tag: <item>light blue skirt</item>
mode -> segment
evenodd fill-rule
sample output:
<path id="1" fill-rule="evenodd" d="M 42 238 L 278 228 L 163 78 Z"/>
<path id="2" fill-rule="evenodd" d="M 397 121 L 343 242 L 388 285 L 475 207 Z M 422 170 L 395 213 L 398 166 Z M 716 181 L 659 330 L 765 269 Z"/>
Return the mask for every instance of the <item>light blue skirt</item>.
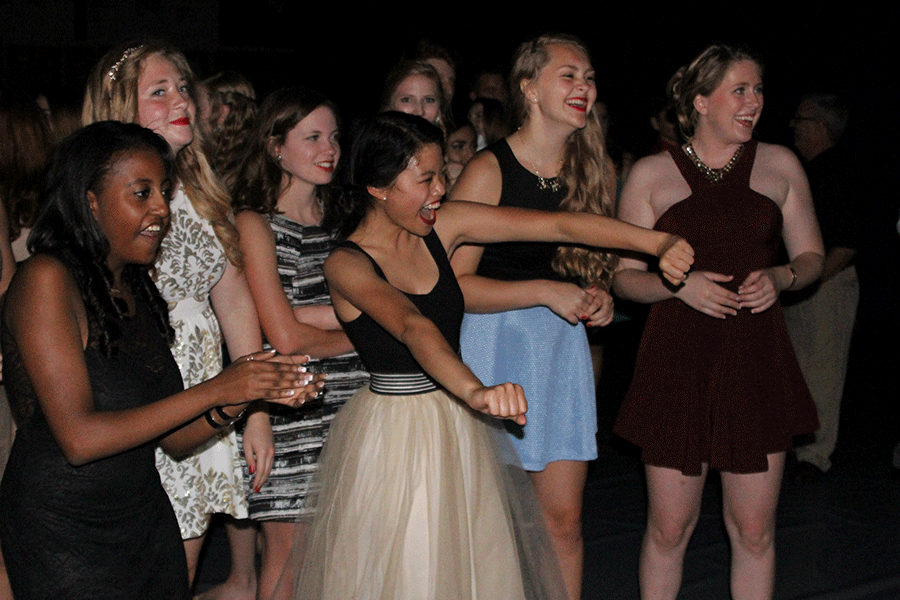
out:
<path id="1" fill-rule="evenodd" d="M 511 382 L 522 385 L 528 402 L 527 423 L 524 427 L 505 422 L 525 470 L 542 471 L 548 463 L 559 460 L 587 461 L 597 458 L 596 436 L 597 430 L 596 401 L 593 371 L 585 329 L 582 324 L 571 325 L 543 306 L 492 314 L 465 314 L 461 331 L 461 344 L 463 359 L 484 384 L 489 385 Z"/>

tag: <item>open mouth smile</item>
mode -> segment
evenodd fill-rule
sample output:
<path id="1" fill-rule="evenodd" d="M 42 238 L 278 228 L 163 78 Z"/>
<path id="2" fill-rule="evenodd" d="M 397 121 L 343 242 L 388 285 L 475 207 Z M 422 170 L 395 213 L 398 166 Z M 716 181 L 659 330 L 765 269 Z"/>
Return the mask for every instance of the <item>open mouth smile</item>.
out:
<path id="1" fill-rule="evenodd" d="M 586 98 L 574 98 L 566 100 L 566 105 L 580 112 L 586 112 L 588 104 Z"/>
<path id="2" fill-rule="evenodd" d="M 436 201 L 422 207 L 419 212 L 420 219 L 429 226 L 433 226 L 436 221 L 436 212 L 440 205 L 440 201 Z"/>

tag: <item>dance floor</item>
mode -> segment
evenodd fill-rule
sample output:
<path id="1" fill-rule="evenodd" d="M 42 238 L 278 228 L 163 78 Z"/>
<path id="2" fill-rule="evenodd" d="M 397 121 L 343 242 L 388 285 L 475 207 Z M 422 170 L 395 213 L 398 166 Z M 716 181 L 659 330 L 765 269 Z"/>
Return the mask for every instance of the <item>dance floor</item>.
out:
<path id="1" fill-rule="evenodd" d="M 839 445 L 833 458 L 834 468 L 825 476 L 813 482 L 799 482 L 790 466 L 785 477 L 778 511 L 776 600 L 900 600 L 900 476 L 890 470 L 890 452 L 900 435 L 900 411 L 895 387 L 889 382 L 872 378 L 872 357 L 868 349 L 855 349 L 846 389 Z M 633 600 L 638 598 L 637 566 L 646 513 L 643 473 L 634 449 L 608 434 L 631 371 L 629 358 L 637 338 L 627 325 L 611 329 L 605 340 L 608 348 L 619 348 L 621 352 L 608 351 L 598 398 L 600 457 L 590 465 L 584 508 L 585 566 L 583 599 L 588 600 Z M 729 549 L 721 517 L 721 499 L 717 477 L 712 475 L 706 485 L 700 521 L 688 548 L 680 600 L 728 600 Z M 225 578 L 228 568 L 227 543 L 220 524 L 213 529 L 198 576 L 198 592 Z"/>

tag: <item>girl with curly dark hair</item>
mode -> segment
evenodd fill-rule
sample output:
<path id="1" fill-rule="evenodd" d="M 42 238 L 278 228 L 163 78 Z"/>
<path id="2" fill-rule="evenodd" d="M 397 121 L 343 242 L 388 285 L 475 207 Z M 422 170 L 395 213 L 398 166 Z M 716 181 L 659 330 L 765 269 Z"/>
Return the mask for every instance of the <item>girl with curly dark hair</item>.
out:
<path id="1" fill-rule="evenodd" d="M 274 352 L 261 352 L 243 357 L 218 376 L 183 392 L 180 374 L 167 345 L 174 339 L 166 306 L 148 273 L 170 221 L 169 202 L 175 179 L 171 149 L 161 137 L 137 125 L 103 121 L 79 131 L 62 143 L 51 160 L 42 194 L 43 206 L 28 241 L 33 256 L 21 265 L 7 293 L 0 326 L 8 393 L 19 427 L 0 490 L 0 536 L 14 594 L 17 599 L 82 597 L 189 598 L 187 567 L 176 520 L 153 463 L 156 441 L 174 455 L 183 455 L 203 443 L 239 417 L 250 401 L 261 398 L 297 406 L 316 393 L 316 382 L 299 367 L 300 357 L 274 358 Z"/>

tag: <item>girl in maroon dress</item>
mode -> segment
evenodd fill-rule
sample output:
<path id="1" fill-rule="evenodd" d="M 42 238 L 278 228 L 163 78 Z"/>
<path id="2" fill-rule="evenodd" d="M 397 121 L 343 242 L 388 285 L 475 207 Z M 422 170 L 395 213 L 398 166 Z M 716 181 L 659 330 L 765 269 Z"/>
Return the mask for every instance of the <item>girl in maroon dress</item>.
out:
<path id="1" fill-rule="evenodd" d="M 674 77 L 673 96 L 687 144 L 637 162 L 624 188 L 619 215 L 625 221 L 683 236 L 696 250 L 694 269 L 682 286 L 667 286 L 638 259 L 622 259 L 613 289 L 627 299 L 655 304 L 648 319 L 633 381 L 617 421 L 616 433 L 641 447 L 648 483 L 648 522 L 639 565 L 642 598 L 675 598 L 679 591 L 684 552 L 699 515 L 705 475 L 710 467 L 722 471 L 725 525 L 732 545 L 732 594 L 734 598 L 771 598 L 774 575 L 774 519 L 786 451 L 792 446 L 793 436 L 817 429 L 816 413 L 790 344 L 778 298 L 780 291 L 800 289 L 818 279 L 823 263 L 823 248 L 805 175 L 796 157 L 783 147 L 755 142 L 751 137 L 763 105 L 761 66 L 748 51 L 713 45 Z M 791 262 L 775 264 L 782 236 Z"/>

